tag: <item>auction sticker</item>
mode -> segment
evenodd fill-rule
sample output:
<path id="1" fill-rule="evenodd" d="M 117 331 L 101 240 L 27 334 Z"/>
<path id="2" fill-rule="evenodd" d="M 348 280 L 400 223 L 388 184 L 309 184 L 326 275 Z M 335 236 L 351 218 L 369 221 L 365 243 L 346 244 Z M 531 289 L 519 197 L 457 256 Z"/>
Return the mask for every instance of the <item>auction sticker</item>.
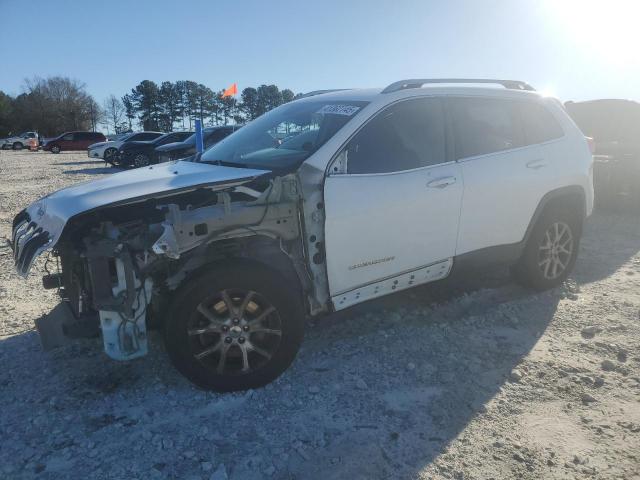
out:
<path id="1" fill-rule="evenodd" d="M 322 114 L 330 114 L 350 116 L 356 113 L 360 108 L 360 107 L 352 105 L 340 104 L 330 104 L 322 107 L 317 113 Z"/>

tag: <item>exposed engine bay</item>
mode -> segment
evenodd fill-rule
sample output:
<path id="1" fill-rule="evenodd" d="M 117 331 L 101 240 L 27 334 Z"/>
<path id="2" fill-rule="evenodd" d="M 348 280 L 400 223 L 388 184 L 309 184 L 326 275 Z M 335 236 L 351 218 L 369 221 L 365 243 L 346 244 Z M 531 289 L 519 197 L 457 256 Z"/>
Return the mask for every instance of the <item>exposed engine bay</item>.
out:
<path id="1" fill-rule="evenodd" d="M 30 218 L 35 213 L 27 210 L 16 217 L 13 240 L 17 266 L 31 264 L 34 258 L 24 258 L 49 247 L 58 269 L 43 278 L 44 288 L 56 288 L 74 316 L 73 323 L 68 318 L 59 326 L 67 332 L 81 332 L 85 336 L 96 335 L 101 331 L 106 353 L 115 360 L 127 360 L 147 354 L 147 327 L 158 325 L 163 310 L 172 294 L 188 276 L 210 263 L 232 257 L 257 257 L 292 279 L 307 293 L 313 289 L 301 233 L 304 227 L 300 208 L 301 196 L 296 175 L 275 176 L 266 174 L 241 182 L 234 181 L 229 185 L 205 185 L 189 190 L 171 191 L 124 202 L 116 202 L 75 215 L 67 221 L 53 246 L 50 241 L 29 246 L 29 241 L 46 231 Z M 320 302 L 307 296 L 307 301 L 317 306 Z"/>

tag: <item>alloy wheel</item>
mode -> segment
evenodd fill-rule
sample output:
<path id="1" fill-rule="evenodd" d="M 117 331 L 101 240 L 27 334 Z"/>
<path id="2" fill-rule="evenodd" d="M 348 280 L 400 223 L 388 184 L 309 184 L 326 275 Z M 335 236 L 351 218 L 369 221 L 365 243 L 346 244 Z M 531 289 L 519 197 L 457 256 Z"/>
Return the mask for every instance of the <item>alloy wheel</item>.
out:
<path id="1" fill-rule="evenodd" d="M 142 154 L 138 154 L 134 159 L 134 163 L 135 167 L 143 167 L 149 165 L 149 161 L 148 157 Z"/>
<path id="2" fill-rule="evenodd" d="M 256 291 L 222 290 L 199 304 L 190 320 L 187 332 L 190 342 L 192 355 L 209 370 L 219 375 L 244 375 L 256 370 L 268 363 L 279 348 L 282 335 L 282 321 L 275 307 Z"/>
<path id="3" fill-rule="evenodd" d="M 566 270 L 570 264 L 574 249 L 574 238 L 570 227 L 566 223 L 558 221 L 552 224 L 547 230 L 544 235 L 538 251 L 538 266 L 546 279 L 552 280 L 561 276 Z"/>

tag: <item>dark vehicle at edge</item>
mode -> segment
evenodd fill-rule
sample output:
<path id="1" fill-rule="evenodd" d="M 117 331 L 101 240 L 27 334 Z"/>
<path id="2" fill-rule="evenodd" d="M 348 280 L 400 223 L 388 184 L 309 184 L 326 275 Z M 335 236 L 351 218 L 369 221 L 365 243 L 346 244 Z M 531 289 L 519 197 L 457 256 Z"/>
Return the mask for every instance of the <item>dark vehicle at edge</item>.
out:
<path id="1" fill-rule="evenodd" d="M 565 103 L 565 108 L 574 121 L 586 135 L 593 138 L 595 142 L 594 169 L 594 187 L 596 195 L 595 200 L 599 206 L 615 207 L 640 205 L 640 103 L 634 101 L 621 99 L 599 99 L 590 101 Z"/>
<path id="2" fill-rule="evenodd" d="M 167 133 L 153 140 L 145 141 L 138 141 L 126 142 L 121 145 L 118 151 L 118 155 L 114 160 L 115 164 L 122 167 L 140 167 L 158 163 L 158 154 L 155 148 L 172 143 L 181 142 L 192 136 L 194 132 L 185 131 L 183 132 L 173 132 Z"/>
<path id="3" fill-rule="evenodd" d="M 181 142 L 167 144 L 156 148 L 159 163 L 188 157 L 196 153 L 195 140 L 195 134 Z M 215 144 L 222 140 L 241 127 L 243 125 L 227 125 L 223 126 L 210 127 L 203 129 L 203 141 L 205 150 Z"/>

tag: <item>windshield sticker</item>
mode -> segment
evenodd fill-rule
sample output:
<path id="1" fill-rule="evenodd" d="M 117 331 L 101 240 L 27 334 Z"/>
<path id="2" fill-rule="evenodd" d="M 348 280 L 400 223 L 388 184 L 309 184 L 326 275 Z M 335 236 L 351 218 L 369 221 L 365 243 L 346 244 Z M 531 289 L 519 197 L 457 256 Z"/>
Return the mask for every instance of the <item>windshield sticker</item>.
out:
<path id="1" fill-rule="evenodd" d="M 317 113 L 322 114 L 331 114 L 340 115 L 351 116 L 357 112 L 361 107 L 351 105 L 337 104 L 332 105 L 326 105 L 321 108 Z"/>

